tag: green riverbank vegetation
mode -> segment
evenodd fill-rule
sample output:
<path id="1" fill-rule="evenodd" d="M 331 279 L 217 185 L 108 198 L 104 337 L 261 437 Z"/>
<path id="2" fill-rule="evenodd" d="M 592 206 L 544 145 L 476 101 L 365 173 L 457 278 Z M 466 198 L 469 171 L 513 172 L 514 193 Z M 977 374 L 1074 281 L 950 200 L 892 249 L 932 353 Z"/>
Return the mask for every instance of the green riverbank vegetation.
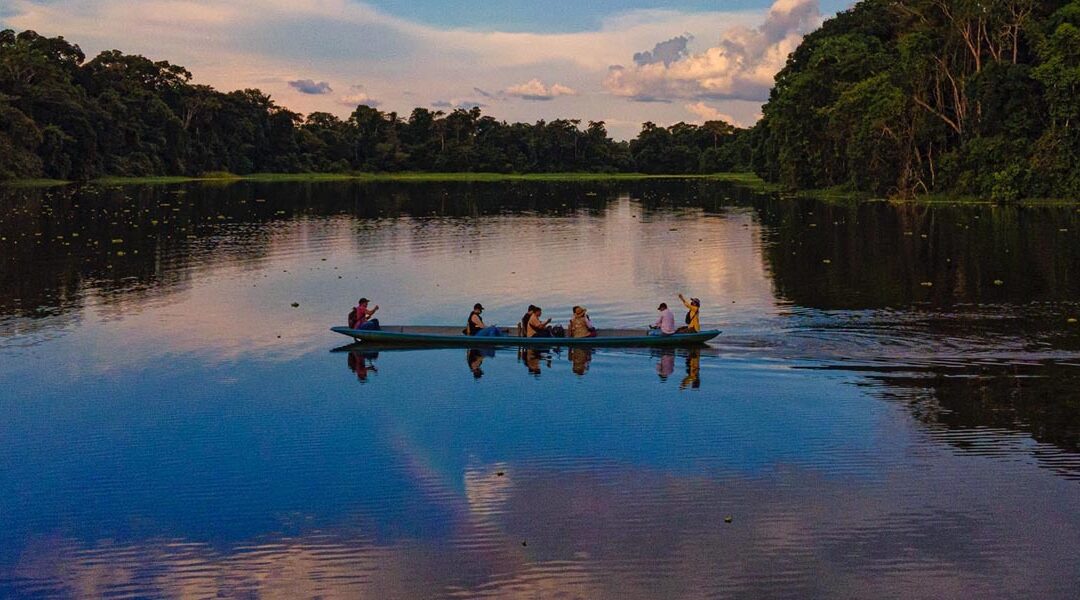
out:
<path id="1" fill-rule="evenodd" d="M 478 107 L 441 112 L 416 107 L 407 117 L 360 104 L 345 120 L 323 111 L 302 115 L 277 105 L 267 94 L 253 88 L 226 93 L 191 83 L 192 75 L 181 66 L 113 50 L 88 60 L 80 48 L 60 37 L 48 38 L 31 31 L 0 31 L 0 180 L 24 179 L 91 180 L 103 177 L 192 177 L 207 173 L 330 173 L 465 172 L 515 174 L 546 173 L 605 173 L 694 174 L 750 170 L 749 131 L 721 121 L 663 127 L 645 122 L 639 135 L 629 142 L 610 139 L 604 122 L 561 119 L 531 123 L 509 123 L 484 115 Z"/>
<path id="2" fill-rule="evenodd" d="M 360 104 L 346 119 L 322 112 L 302 115 L 275 104 L 269 96 L 254 88 L 224 93 L 192 82 L 192 75 L 179 65 L 109 50 L 88 61 L 79 47 L 61 38 L 8 30 L 0 32 L 0 180 L 59 180 L 156 183 L 233 177 L 382 178 L 447 181 L 454 172 L 469 180 L 542 174 L 546 177 L 576 178 L 601 174 L 699 174 L 752 171 L 761 177 L 745 181 L 761 189 L 824 190 L 835 196 L 976 198 L 1003 202 L 1029 198 L 1080 199 L 1080 0 L 862 0 L 805 37 L 778 75 L 760 121 L 748 130 L 720 121 L 664 127 L 647 122 L 633 141 L 611 140 L 603 122 L 566 119 L 511 124 L 482 114 L 479 108 L 436 111 L 416 107 L 407 117 Z"/>
<path id="3" fill-rule="evenodd" d="M 907 197 L 928 194 L 1010 201 L 1022 198 L 1080 199 L 1080 0 L 862 0 L 805 37 L 776 78 L 775 86 L 752 135 L 754 170 L 765 179 L 793 189 L 842 188 L 882 195 Z"/>
<path id="4" fill-rule="evenodd" d="M 192 176 L 109 176 L 92 179 L 90 183 L 102 185 L 160 185 L 197 182 L 225 184 L 235 182 L 273 183 L 278 182 L 325 182 L 348 181 L 395 182 L 495 182 L 518 181 L 555 182 L 588 182 L 633 181 L 652 179 L 698 179 L 728 182 L 765 191 L 777 189 L 775 185 L 765 182 L 753 173 L 745 172 L 694 174 L 607 173 L 601 172 L 507 173 L 473 172 L 449 172 L 443 173 L 421 172 L 372 173 L 256 173 L 241 175 L 225 172 L 215 172 Z M 44 179 L 15 179 L 0 182 L 0 185 L 12 187 L 43 187 L 68 185 L 76 182 L 68 180 Z"/>

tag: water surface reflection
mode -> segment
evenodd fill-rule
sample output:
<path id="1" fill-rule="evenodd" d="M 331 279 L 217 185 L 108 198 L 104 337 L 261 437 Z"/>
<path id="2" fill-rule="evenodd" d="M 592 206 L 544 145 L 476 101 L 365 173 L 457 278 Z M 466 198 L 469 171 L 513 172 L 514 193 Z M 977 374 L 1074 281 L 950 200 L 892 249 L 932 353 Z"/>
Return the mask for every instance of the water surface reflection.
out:
<path id="1" fill-rule="evenodd" d="M 1072 207 L 847 205 L 765 196 L 713 181 L 660 181 L 610 184 L 293 184 L 0 191 L 0 458 L 0 596 L 548 597 L 629 598 L 732 596 L 1072 597 L 1080 584 L 1080 393 L 1080 243 L 1080 214 Z M 481 300 L 488 324 L 512 324 L 530 302 L 562 321 L 581 303 L 602 326 L 645 328 L 658 299 L 672 302 L 680 289 L 704 298 L 703 323 L 725 330 L 712 346 L 698 349 L 347 348 L 334 354 L 328 326 L 340 322 L 359 291 L 380 301 L 385 323 L 456 324 Z"/>

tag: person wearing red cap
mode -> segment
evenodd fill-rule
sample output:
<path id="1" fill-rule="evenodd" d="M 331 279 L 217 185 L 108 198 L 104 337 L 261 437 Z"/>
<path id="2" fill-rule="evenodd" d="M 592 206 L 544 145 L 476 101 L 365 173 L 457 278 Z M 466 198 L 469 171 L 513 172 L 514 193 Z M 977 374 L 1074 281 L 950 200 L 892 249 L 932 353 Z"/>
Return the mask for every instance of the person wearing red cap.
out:
<path id="1" fill-rule="evenodd" d="M 370 309 L 368 308 L 369 300 L 365 297 L 358 299 L 358 304 L 350 314 L 351 327 L 360 330 L 380 330 L 379 320 L 371 317 L 379 310 L 379 306 L 377 305 Z"/>

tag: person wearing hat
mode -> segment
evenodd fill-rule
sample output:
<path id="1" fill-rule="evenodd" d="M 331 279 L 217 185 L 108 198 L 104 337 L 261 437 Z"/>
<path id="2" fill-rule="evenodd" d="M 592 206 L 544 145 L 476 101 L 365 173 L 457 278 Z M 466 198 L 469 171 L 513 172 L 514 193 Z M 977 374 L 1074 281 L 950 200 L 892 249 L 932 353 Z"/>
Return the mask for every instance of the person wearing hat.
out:
<path id="1" fill-rule="evenodd" d="M 699 319 L 700 301 L 698 298 L 690 298 L 689 300 L 680 293 L 678 296 L 688 310 L 685 321 L 686 327 L 679 329 L 689 333 L 696 333 L 700 331 L 700 323 Z"/>
<path id="2" fill-rule="evenodd" d="M 356 319 L 353 323 L 354 328 L 360 330 L 380 330 L 379 320 L 371 317 L 379 310 L 378 304 L 369 310 L 368 306 L 370 301 L 365 297 L 358 299 L 358 304 L 354 309 L 353 314 L 350 314 L 350 320 Z"/>
<path id="3" fill-rule="evenodd" d="M 468 318 L 466 327 L 464 333 L 470 336 L 500 336 L 503 332 L 496 326 L 486 326 L 481 317 L 484 308 L 480 303 L 476 303 Z"/>
<path id="4" fill-rule="evenodd" d="M 584 307 L 576 305 L 573 309 L 573 315 L 569 322 L 568 329 L 568 336 L 573 338 L 596 337 L 596 329 L 592 324 Z"/>
<path id="5" fill-rule="evenodd" d="M 658 306 L 659 316 L 658 320 L 650 327 L 649 335 L 673 335 L 676 331 L 674 317 L 673 313 L 668 307 L 666 303 L 662 303 Z"/>

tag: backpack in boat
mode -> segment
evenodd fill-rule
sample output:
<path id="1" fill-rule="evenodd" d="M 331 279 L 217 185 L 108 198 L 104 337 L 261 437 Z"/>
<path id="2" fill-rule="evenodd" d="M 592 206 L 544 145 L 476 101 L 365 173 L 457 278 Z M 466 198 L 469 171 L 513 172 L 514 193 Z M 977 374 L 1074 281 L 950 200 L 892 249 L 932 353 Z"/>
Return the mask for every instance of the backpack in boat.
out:
<path id="1" fill-rule="evenodd" d="M 552 337 L 561 338 L 566 337 L 566 332 L 564 328 L 560 325 L 554 325 L 550 330 Z"/>
<path id="2" fill-rule="evenodd" d="M 353 307 L 350 311 L 347 316 L 347 320 L 348 326 L 351 329 L 355 328 L 358 319 L 356 307 Z"/>

